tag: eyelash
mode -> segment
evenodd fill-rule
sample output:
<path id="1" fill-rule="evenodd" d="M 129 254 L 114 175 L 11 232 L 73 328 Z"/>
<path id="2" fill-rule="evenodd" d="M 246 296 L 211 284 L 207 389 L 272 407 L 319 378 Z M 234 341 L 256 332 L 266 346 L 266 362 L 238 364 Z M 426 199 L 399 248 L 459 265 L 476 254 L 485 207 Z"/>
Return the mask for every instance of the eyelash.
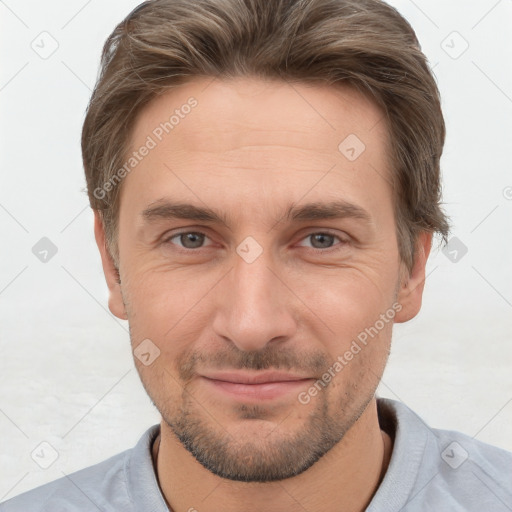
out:
<path id="1" fill-rule="evenodd" d="M 331 236 L 338 239 L 340 242 L 337 247 L 329 247 L 324 249 L 311 247 L 307 249 L 316 253 L 326 253 L 335 251 L 339 250 L 348 243 L 348 240 L 341 238 L 340 236 L 330 232 L 331 231 L 316 231 L 308 234 L 301 239 L 302 240 L 306 239 L 314 235 L 319 235 L 319 234 Z M 180 231 L 182 232 L 175 233 L 162 241 L 162 244 L 167 245 L 174 245 L 171 240 L 182 235 L 187 234 L 192 234 L 203 235 L 207 238 L 209 236 L 202 232 L 198 231 Z M 196 252 L 205 247 L 202 247 L 194 249 L 190 249 L 184 248 L 177 246 L 179 252 L 188 253 Z"/>

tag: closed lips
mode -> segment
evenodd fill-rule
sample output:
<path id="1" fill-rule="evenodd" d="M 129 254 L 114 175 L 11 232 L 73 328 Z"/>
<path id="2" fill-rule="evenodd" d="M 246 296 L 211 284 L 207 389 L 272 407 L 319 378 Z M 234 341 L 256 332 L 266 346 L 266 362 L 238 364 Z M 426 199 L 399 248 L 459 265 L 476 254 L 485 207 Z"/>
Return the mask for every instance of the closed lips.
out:
<path id="1" fill-rule="evenodd" d="M 203 374 L 203 377 L 213 380 L 217 380 L 227 382 L 245 384 L 259 384 L 277 382 L 284 382 L 297 381 L 311 379 L 312 377 L 293 374 L 289 374 L 281 372 L 260 372 L 256 373 L 238 372 L 219 372 L 215 373 L 207 373 Z"/>

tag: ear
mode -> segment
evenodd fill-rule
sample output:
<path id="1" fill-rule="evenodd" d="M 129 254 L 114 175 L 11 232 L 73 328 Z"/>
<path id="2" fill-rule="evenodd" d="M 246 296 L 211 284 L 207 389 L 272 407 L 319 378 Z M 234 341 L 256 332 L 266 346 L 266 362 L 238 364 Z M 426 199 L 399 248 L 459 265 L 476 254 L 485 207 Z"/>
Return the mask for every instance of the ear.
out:
<path id="1" fill-rule="evenodd" d="M 102 265 L 109 291 L 109 300 L 108 305 L 112 314 L 121 319 L 128 320 L 121 291 L 120 280 L 118 270 L 115 265 L 114 261 L 107 247 L 105 233 L 102 219 L 99 211 L 94 210 L 94 217 L 95 215 L 94 226 L 95 238 L 101 255 Z"/>
<path id="2" fill-rule="evenodd" d="M 397 301 L 402 305 L 402 309 L 395 315 L 395 322 L 400 323 L 405 322 L 415 317 L 420 311 L 425 280 L 425 269 L 427 260 L 431 249 L 432 237 L 432 233 L 425 232 L 421 232 L 418 236 L 416 244 L 413 267 L 410 273 L 404 271 L 401 285 L 398 294 Z"/>

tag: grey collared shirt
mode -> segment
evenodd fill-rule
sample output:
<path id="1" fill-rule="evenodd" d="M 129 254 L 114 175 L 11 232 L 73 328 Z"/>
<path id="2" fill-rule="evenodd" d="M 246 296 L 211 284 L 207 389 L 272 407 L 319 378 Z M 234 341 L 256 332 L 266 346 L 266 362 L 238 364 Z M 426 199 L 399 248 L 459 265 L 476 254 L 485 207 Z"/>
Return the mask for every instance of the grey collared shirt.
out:
<path id="1" fill-rule="evenodd" d="M 366 512 L 412 512 L 429 511 L 512 512 L 512 453 L 476 440 L 459 432 L 430 428 L 410 409 L 401 402 L 378 398 L 379 422 L 394 440 L 392 456 L 385 476 Z M 80 511 L 125 512 L 168 512 L 153 466 L 151 448 L 160 428 L 159 424 L 149 427 L 135 446 L 106 460 L 21 494 L 0 504 L 0 512 L 76 512 Z M 201 511 L 201 503 L 190 503 L 190 508 Z"/>

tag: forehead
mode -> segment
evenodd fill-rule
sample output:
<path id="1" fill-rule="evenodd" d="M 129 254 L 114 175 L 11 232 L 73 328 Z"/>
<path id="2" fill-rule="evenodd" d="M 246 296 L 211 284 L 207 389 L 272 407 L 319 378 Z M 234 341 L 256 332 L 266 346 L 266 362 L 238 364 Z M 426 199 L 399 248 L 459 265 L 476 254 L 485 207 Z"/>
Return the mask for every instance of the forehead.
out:
<path id="1" fill-rule="evenodd" d="M 218 197 L 227 207 L 230 200 L 239 205 L 241 200 L 252 198 L 263 208 L 273 208 L 273 202 L 296 202 L 309 190 L 307 200 L 316 201 L 327 194 L 330 200 L 336 199 L 339 190 L 344 189 L 344 195 L 353 202 L 355 189 L 360 199 L 369 203 L 375 195 L 374 187 L 389 188 L 387 149 L 389 145 L 385 116 L 379 107 L 353 87 L 298 83 L 245 77 L 227 80 L 207 78 L 196 79 L 163 93 L 148 104 L 138 116 L 132 134 L 130 151 L 137 151 L 152 139 L 152 148 L 126 177 L 120 196 L 126 196 L 125 188 L 131 189 L 129 203 L 133 205 L 135 194 L 140 211 L 167 193 L 176 196 L 176 190 L 192 199 Z M 257 197 L 256 190 L 262 191 L 268 199 Z"/>
<path id="2" fill-rule="evenodd" d="M 206 77 L 195 79 L 166 92 L 152 100 L 139 115 L 131 136 L 132 147 L 136 148 L 153 132 L 163 123 L 170 120 L 173 113 L 172 128 L 162 134 L 164 138 L 174 139 L 176 148 L 185 150 L 224 151 L 254 144 L 270 142 L 274 145 L 292 145 L 295 141 L 302 149 L 331 152 L 338 156 L 338 145 L 347 135 L 356 134 L 366 146 L 377 138 L 384 143 L 387 138 L 385 117 L 380 107 L 352 86 L 340 84 L 336 85 L 296 83 L 277 80 L 265 80 L 253 77 L 242 77 L 223 80 Z M 189 101 L 196 101 L 196 107 L 189 108 Z M 273 139 L 268 140 L 269 133 Z"/>

